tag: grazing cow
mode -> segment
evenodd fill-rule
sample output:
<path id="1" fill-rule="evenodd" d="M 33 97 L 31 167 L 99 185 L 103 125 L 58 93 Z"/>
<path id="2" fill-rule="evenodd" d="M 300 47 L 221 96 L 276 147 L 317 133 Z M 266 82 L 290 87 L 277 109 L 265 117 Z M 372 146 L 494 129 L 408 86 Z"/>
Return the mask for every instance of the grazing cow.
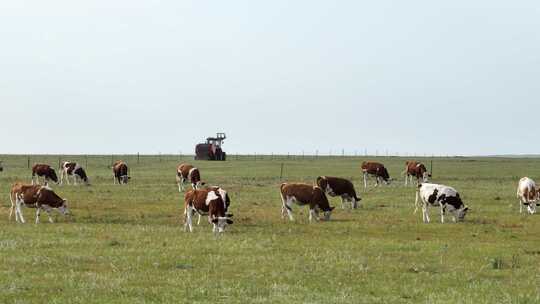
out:
<path id="1" fill-rule="evenodd" d="M 426 183 L 428 182 L 428 178 L 431 177 L 431 174 L 427 172 L 425 165 L 417 161 L 406 161 L 405 172 L 404 170 L 405 178 L 405 185 L 406 187 L 410 181 L 411 185 L 413 177 L 416 177 L 417 181 L 417 185 L 421 182 Z"/>
<path id="2" fill-rule="evenodd" d="M 201 180 L 200 173 L 199 169 L 187 163 L 183 163 L 179 165 L 178 164 L 177 169 L 176 180 L 179 188 L 179 192 L 183 192 L 184 188 L 183 186 L 186 180 L 190 180 L 193 189 L 200 189 L 205 183 Z"/>
<path id="3" fill-rule="evenodd" d="M 112 168 L 113 174 L 113 181 L 115 185 L 117 180 L 119 184 L 127 184 L 130 178 L 128 174 L 128 168 L 127 164 L 123 161 L 122 160 L 118 160 L 113 164 Z"/>
<path id="4" fill-rule="evenodd" d="M 44 184 L 47 185 L 49 180 L 51 180 L 55 183 L 58 183 L 58 178 L 56 173 L 54 169 L 50 166 L 46 164 L 34 164 L 32 167 L 32 184 L 36 184 L 39 183 L 39 177 L 43 177 L 44 179 Z"/>
<path id="5" fill-rule="evenodd" d="M 217 191 L 225 203 L 225 212 L 227 213 L 231 202 L 228 194 L 227 191 L 220 187 L 216 186 L 212 186 L 207 188 L 210 190 Z M 207 215 L 203 212 L 198 212 L 198 218 L 197 225 L 199 225 L 201 220 L 202 215 Z M 230 214 L 227 214 L 227 216 L 231 217 L 234 215 Z"/>
<path id="6" fill-rule="evenodd" d="M 364 161 L 361 166 L 363 174 L 364 184 L 364 189 L 368 188 L 367 187 L 367 181 L 368 175 L 375 176 L 376 180 L 376 187 L 382 182 L 388 185 L 391 181 L 391 179 L 386 168 L 385 168 L 383 164 L 376 162 L 368 162 Z"/>
<path id="7" fill-rule="evenodd" d="M 63 185 L 64 175 L 69 186 L 69 177 L 72 176 L 74 185 L 77 185 L 77 179 L 83 182 L 87 185 L 89 185 L 89 180 L 84 169 L 83 169 L 81 165 L 75 162 L 63 161 L 59 169 L 60 173 L 60 185 Z"/>
<path id="8" fill-rule="evenodd" d="M 222 194 L 218 189 L 215 188 L 211 189 L 197 189 L 189 190 L 185 195 L 185 208 L 184 212 L 185 220 L 184 228 L 186 232 L 189 228 L 190 233 L 193 231 L 192 218 L 196 211 L 199 215 L 208 215 L 208 220 L 213 226 L 213 232 L 217 232 L 219 233 L 223 232 L 226 226 L 234 222 L 230 219 L 231 215 L 226 213 L 227 207 L 226 203 L 222 198 Z"/>
<path id="9" fill-rule="evenodd" d="M 39 224 L 40 211 L 43 209 L 47 214 L 51 223 L 53 222 L 50 214 L 53 208 L 57 209 L 61 213 L 65 215 L 69 215 L 69 211 L 66 200 L 59 197 L 51 188 L 47 186 L 23 184 L 21 183 L 16 183 L 12 185 L 10 194 L 11 208 L 10 207 L 9 219 L 10 221 L 13 212 L 15 209 L 15 217 L 17 222 L 25 223 L 22 212 L 21 206 L 25 206 L 31 208 L 36 208 L 36 218 L 35 222 Z"/>
<path id="10" fill-rule="evenodd" d="M 444 215 L 446 211 L 453 212 L 454 222 L 461 221 L 463 220 L 469 208 L 463 203 L 458 192 L 454 188 L 443 185 L 427 183 L 418 184 L 418 188 L 416 193 L 415 208 L 414 214 L 416 213 L 419 203 L 420 198 L 422 202 L 423 220 L 425 222 L 430 222 L 428 211 L 428 206 L 431 205 L 440 207 L 441 223 L 444 223 Z"/>
<path id="11" fill-rule="evenodd" d="M 527 205 L 527 209 L 530 215 L 536 213 L 536 209 L 537 203 L 540 198 L 540 191 L 533 180 L 527 177 L 524 177 L 520 179 L 517 190 L 517 196 L 519 200 L 520 208 L 520 213 L 522 213 L 522 209 L 523 205 Z"/>
<path id="12" fill-rule="evenodd" d="M 316 181 L 317 185 L 322 189 L 329 195 L 333 197 L 340 196 L 342 201 L 342 208 L 345 208 L 345 201 L 350 201 L 353 209 L 357 208 L 358 204 L 361 200 L 361 198 L 357 197 L 356 192 L 353 185 L 351 181 L 343 178 L 326 176 L 319 176 Z"/>
<path id="13" fill-rule="evenodd" d="M 319 209 L 324 212 L 324 220 L 330 220 L 331 213 L 334 207 L 330 207 L 329 202 L 324 191 L 320 187 L 302 183 L 283 183 L 280 187 L 280 192 L 282 200 L 282 219 L 287 214 L 290 220 L 293 221 L 292 207 L 293 203 L 300 205 L 309 205 L 309 221 L 310 223 L 315 215 L 315 220 L 319 220 Z"/>

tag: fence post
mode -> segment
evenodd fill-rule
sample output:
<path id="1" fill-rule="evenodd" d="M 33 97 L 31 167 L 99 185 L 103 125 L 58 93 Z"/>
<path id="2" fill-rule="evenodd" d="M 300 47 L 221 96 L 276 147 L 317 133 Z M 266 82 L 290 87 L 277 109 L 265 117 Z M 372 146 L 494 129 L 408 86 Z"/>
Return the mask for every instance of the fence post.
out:
<path id="1" fill-rule="evenodd" d="M 114 155 L 112 153 L 111 156 L 111 163 L 110 163 L 111 165 L 111 167 L 114 162 L 113 157 L 114 159 Z"/>
<path id="2" fill-rule="evenodd" d="M 141 153 L 137 152 L 137 164 L 141 163 L 140 162 L 140 154 Z"/>
<path id="3" fill-rule="evenodd" d="M 30 157 L 28 154 L 27 159 L 27 167 L 29 170 L 30 166 Z"/>
<path id="4" fill-rule="evenodd" d="M 280 182 L 282 180 L 283 174 L 284 164 L 282 161 L 281 165 L 280 174 Z"/>
<path id="5" fill-rule="evenodd" d="M 85 169 L 88 170 L 88 155 L 85 155 Z"/>

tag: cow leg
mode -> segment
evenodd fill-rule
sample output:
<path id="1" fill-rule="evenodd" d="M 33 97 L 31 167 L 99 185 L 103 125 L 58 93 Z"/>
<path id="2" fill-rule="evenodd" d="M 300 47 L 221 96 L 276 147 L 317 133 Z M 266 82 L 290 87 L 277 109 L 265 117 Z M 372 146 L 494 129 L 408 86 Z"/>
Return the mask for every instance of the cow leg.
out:
<path id="1" fill-rule="evenodd" d="M 341 208 L 344 209 L 345 209 L 345 201 L 344 197 L 341 197 Z"/>
<path id="2" fill-rule="evenodd" d="M 40 212 L 41 208 L 39 207 L 37 207 L 36 210 L 36 216 L 35 223 L 38 224 L 40 219 L 39 220 L 40 216 Z"/>
<path id="3" fill-rule="evenodd" d="M 415 204 L 415 208 L 413 214 L 417 214 L 416 213 L 418 209 L 419 203 L 419 195 L 420 197 L 419 191 L 416 191 Z"/>
<path id="4" fill-rule="evenodd" d="M 200 213 L 198 213 L 198 218 L 197 225 L 200 225 L 201 217 L 202 217 Z"/>
<path id="5" fill-rule="evenodd" d="M 77 179 L 78 175 L 74 174 L 73 176 L 72 174 L 73 180 L 73 184 L 76 185 L 77 185 Z"/>
<path id="6" fill-rule="evenodd" d="M 292 200 L 287 198 L 285 202 L 284 203 L 283 207 L 284 207 L 286 211 L 290 221 L 292 221 L 295 219 L 293 218 L 292 205 L 293 201 Z"/>
<path id="7" fill-rule="evenodd" d="M 17 199 L 19 200 L 15 203 L 17 204 L 16 209 L 16 218 L 18 213 L 19 217 L 21 223 L 25 223 L 25 221 L 22 213 L 21 206 L 22 204 L 21 199 Z"/>
<path id="8" fill-rule="evenodd" d="M 184 191 L 184 188 L 185 178 L 182 177 L 180 187 L 180 191 Z"/>
<path id="9" fill-rule="evenodd" d="M 404 185 L 407 186 L 408 184 L 408 177 L 409 177 L 407 173 L 405 176 L 405 181 Z"/>
<path id="10" fill-rule="evenodd" d="M 314 216 L 315 215 L 316 217 L 314 208 L 311 208 L 310 206 L 309 215 L 309 222 L 311 223 Z"/>
<path id="11" fill-rule="evenodd" d="M 12 217 L 13 212 L 15 209 L 15 204 L 13 200 L 13 198 L 10 192 L 10 200 L 11 204 L 10 211 L 8 219 L 10 222 Z"/>
<path id="12" fill-rule="evenodd" d="M 519 201 L 520 211 L 519 211 L 521 215 L 523 206 L 524 203 L 523 198 L 520 198 Z"/>
<path id="13" fill-rule="evenodd" d="M 51 223 L 53 223 L 54 222 L 51 216 L 51 211 L 52 211 L 50 207 L 45 207 L 45 210 L 48 216 L 50 224 Z"/>
<path id="14" fill-rule="evenodd" d="M 444 223 L 444 205 L 441 203 L 439 203 L 440 207 L 441 223 Z M 455 217 L 454 220 L 455 222 Z"/>
<path id="15" fill-rule="evenodd" d="M 365 191 L 367 188 L 367 174 L 365 171 L 363 174 L 364 188 Z"/>
<path id="16" fill-rule="evenodd" d="M 422 206 L 423 218 L 423 222 L 425 223 L 429 223 L 430 221 L 430 220 L 428 212 L 428 207 L 426 203 L 425 202 Z"/>
<path id="17" fill-rule="evenodd" d="M 192 221 L 193 210 L 192 209 L 190 206 L 188 206 L 186 212 L 187 210 L 186 215 L 187 215 L 186 224 L 187 229 L 189 229 L 189 232 L 193 232 Z"/>

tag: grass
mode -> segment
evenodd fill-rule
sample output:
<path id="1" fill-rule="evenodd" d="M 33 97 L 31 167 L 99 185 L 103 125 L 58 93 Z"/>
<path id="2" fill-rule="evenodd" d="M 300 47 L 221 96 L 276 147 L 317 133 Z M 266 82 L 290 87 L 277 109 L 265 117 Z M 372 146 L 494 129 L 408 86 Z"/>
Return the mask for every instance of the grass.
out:
<path id="1" fill-rule="evenodd" d="M 294 207 L 296 222 L 283 221 L 280 216 L 279 180 L 280 166 L 284 162 L 283 180 L 313 182 L 319 174 L 350 177 L 361 191 L 360 165 L 362 158 L 344 158 L 334 157 L 274 159 L 234 158 L 226 162 L 192 162 L 201 169 L 202 178 L 210 184 L 221 185 L 230 192 L 235 222 L 219 238 L 212 234 L 210 225 L 204 221 L 191 234 L 183 232 L 182 199 L 175 184 L 174 174 L 179 158 L 170 156 L 136 158 L 132 156 L 119 157 L 128 161 L 132 178 L 127 186 L 111 185 L 110 156 L 62 157 L 86 165 L 93 186 L 53 186 L 56 192 L 68 199 L 74 215 L 71 219 L 55 214 L 56 224 L 48 223 L 44 214 L 40 225 L 34 225 L 34 210 L 24 209 L 26 225 L 8 222 L 8 195 L 10 184 L 18 180 L 30 181 L 26 156 L 3 156 L 5 171 L 0 174 L 0 302 L 13 303 L 344 303 L 540 303 L 540 215 L 520 215 L 515 193 L 517 181 L 524 175 L 540 181 L 540 159 L 464 158 L 438 158 L 434 160 L 434 181 L 456 187 L 471 210 L 462 224 L 440 223 L 436 207 L 430 210 L 432 224 L 422 224 L 420 213 L 413 215 L 414 187 L 405 188 L 400 174 L 404 166 L 405 158 L 380 158 L 387 166 L 392 177 L 399 179 L 390 186 L 362 192 L 362 207 L 357 210 L 342 210 L 339 199 L 330 199 L 336 208 L 331 221 L 307 224 L 307 209 Z M 32 156 L 31 162 L 46 162 L 57 166 L 59 156 Z"/>

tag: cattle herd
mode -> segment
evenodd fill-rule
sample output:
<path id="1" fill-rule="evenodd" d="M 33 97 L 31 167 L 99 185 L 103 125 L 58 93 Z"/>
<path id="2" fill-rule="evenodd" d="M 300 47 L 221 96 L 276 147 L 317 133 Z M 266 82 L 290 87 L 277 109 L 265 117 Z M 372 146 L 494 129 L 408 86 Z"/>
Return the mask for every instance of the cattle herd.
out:
<path id="1" fill-rule="evenodd" d="M 36 208 L 36 222 L 38 224 L 41 210 L 46 211 L 50 222 L 54 222 L 49 214 L 54 209 L 65 215 L 69 214 L 67 200 L 59 197 L 50 186 L 50 181 L 62 186 L 64 179 L 69 186 L 71 177 L 73 185 L 81 184 L 90 185 L 89 178 L 81 165 L 75 162 L 63 161 L 58 169 L 59 179 L 55 169 L 46 164 L 36 164 L 32 166 L 32 175 L 31 184 L 17 182 L 12 185 L 10 193 L 11 206 L 9 216 L 10 221 L 14 212 L 17 222 L 25 223 L 21 207 Z M 327 195 L 341 198 L 342 208 L 346 208 L 346 202 L 353 209 L 357 208 L 361 200 L 350 180 L 344 178 L 327 176 L 318 176 L 313 184 L 303 183 L 281 183 L 280 190 L 282 205 L 281 211 L 283 219 L 287 216 L 292 222 L 293 218 L 293 205 L 309 205 L 309 221 L 319 220 L 322 211 L 324 220 L 329 220 L 334 207 L 331 207 Z M 193 231 L 193 215 L 198 214 L 198 225 L 202 216 L 207 216 L 215 232 L 223 232 L 226 226 L 233 223 L 232 216 L 228 211 L 231 200 L 226 190 L 217 186 L 208 186 L 202 181 L 199 169 L 187 163 L 182 163 L 176 167 L 176 178 L 179 192 L 183 192 L 186 180 L 190 183 L 192 189 L 184 194 L 184 231 Z M 469 209 L 462 201 L 458 192 L 452 187 L 427 182 L 431 176 L 423 163 L 408 160 L 402 173 L 405 177 L 405 187 L 412 183 L 415 177 L 417 187 L 414 214 L 422 206 L 422 218 L 425 223 L 430 221 L 428 210 L 429 206 L 439 207 L 442 224 L 447 212 L 453 215 L 454 222 L 463 220 Z M 534 214 L 540 197 L 540 191 L 533 180 L 524 176 L 518 183 L 517 192 L 521 213 L 525 205 L 529 214 Z M 392 180 L 384 165 L 377 162 L 363 162 L 361 166 L 364 190 L 368 188 L 368 176 L 375 177 L 376 187 L 384 183 L 389 185 Z M 113 184 L 127 184 L 130 178 L 127 164 L 120 160 L 112 164 Z"/>

